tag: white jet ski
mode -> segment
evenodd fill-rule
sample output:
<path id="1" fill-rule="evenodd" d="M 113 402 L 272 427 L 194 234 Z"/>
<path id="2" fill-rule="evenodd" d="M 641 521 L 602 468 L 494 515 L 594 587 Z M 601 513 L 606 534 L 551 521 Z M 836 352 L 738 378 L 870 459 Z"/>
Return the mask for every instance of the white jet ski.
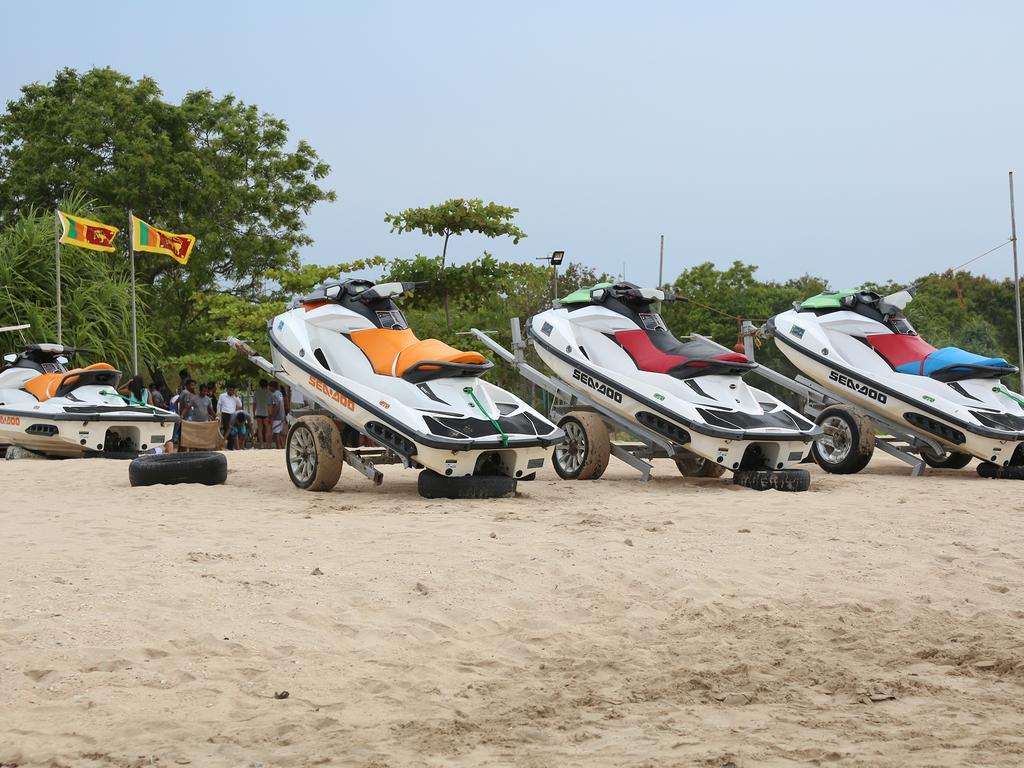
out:
<path id="1" fill-rule="evenodd" d="M 749 386 L 742 377 L 757 366 L 746 358 L 699 336 L 684 342 L 671 335 L 654 302 L 682 300 L 663 290 L 645 289 L 625 282 L 580 289 L 560 301 L 557 307 L 537 314 L 529 322 L 528 333 L 542 359 L 561 381 L 579 391 L 614 414 L 669 439 L 682 455 L 692 455 L 719 472 L 699 471 L 691 474 L 721 474 L 721 468 L 757 476 L 755 487 L 773 487 L 783 490 L 805 490 L 809 481 L 806 471 L 792 468 L 805 458 L 809 444 L 820 432 L 815 424 L 767 393 Z M 575 465 L 570 445 L 555 451 L 556 466 L 563 455 L 567 465 L 560 474 L 569 478 Z"/>
<path id="2" fill-rule="evenodd" d="M 505 495 L 513 490 L 517 479 L 531 478 L 543 465 L 548 448 L 562 440 L 563 432 L 514 395 L 481 378 L 493 365 L 479 352 L 457 350 L 436 339 L 418 340 L 393 299 L 416 288 L 416 283 L 374 284 L 366 280 L 348 279 L 322 286 L 270 322 L 269 335 L 275 375 L 296 387 L 331 418 L 322 429 L 300 418 L 291 427 L 287 442 L 289 474 L 297 487 L 326 491 L 337 482 L 341 461 L 330 424 L 339 427 L 344 446 L 357 447 L 367 439 L 398 456 L 405 465 L 426 468 L 418 480 L 421 494 L 433 496 L 470 497 Z"/>
<path id="3" fill-rule="evenodd" d="M 98 363 L 82 368 L 67 369 L 71 356 L 82 350 L 56 344 L 42 343 L 23 345 L 18 352 L 5 355 L 0 370 L 0 444 L 9 444 L 51 457 L 75 457 L 104 454 L 135 454 L 161 445 L 171 438 L 174 425 L 179 419 L 174 413 L 151 406 L 130 404 L 116 390 L 122 373 L 105 363 Z"/>
<path id="4" fill-rule="evenodd" d="M 921 457 L 933 467 L 963 468 L 975 457 L 983 462 L 978 473 L 992 477 L 1024 475 L 1024 398 L 1005 387 L 999 378 L 1016 373 L 1018 369 L 1002 358 L 990 358 L 952 347 L 937 349 L 918 335 L 902 311 L 913 296 L 912 289 L 883 297 L 869 290 L 823 292 L 770 319 L 768 329 L 782 353 L 806 376 L 867 413 L 936 442 L 945 453 L 925 450 Z M 861 470 L 871 454 L 857 451 L 857 425 L 837 412 L 825 429 L 831 436 L 815 449 L 815 459 L 827 470 L 845 474 Z"/>

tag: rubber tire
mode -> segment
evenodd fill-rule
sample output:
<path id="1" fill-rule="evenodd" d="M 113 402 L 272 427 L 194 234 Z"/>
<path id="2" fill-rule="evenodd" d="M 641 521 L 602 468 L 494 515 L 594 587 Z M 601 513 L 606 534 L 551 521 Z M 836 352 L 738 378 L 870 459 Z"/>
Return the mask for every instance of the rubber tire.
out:
<path id="1" fill-rule="evenodd" d="M 504 475 L 477 475 L 450 477 L 442 475 L 430 469 L 425 469 L 420 472 L 417 485 L 420 496 L 426 498 L 477 499 L 499 498 L 514 495 L 517 487 L 517 479 Z"/>
<path id="2" fill-rule="evenodd" d="M 132 460 L 129 466 L 129 479 L 131 486 L 135 487 L 165 484 L 169 485 L 191 483 L 210 486 L 223 484 L 227 477 L 227 459 L 222 453 L 208 451 L 164 454 L 147 454 Z"/>
<path id="3" fill-rule="evenodd" d="M 674 456 L 675 463 L 680 472 L 684 477 L 707 478 L 717 478 L 722 476 L 726 470 L 724 466 L 692 453 L 681 451 Z"/>
<path id="4" fill-rule="evenodd" d="M 964 453 L 949 453 L 944 459 L 940 460 L 934 459 L 927 451 L 922 451 L 920 455 L 924 462 L 931 467 L 941 469 L 961 469 L 967 466 L 974 457 L 972 455 Z"/>
<path id="5" fill-rule="evenodd" d="M 340 478 L 344 461 L 344 450 L 342 442 L 341 432 L 334 420 L 325 415 L 307 415 L 297 419 L 290 425 L 286 441 L 285 460 L 289 477 L 296 487 L 311 492 L 329 492 L 336 486 Z M 293 449 L 293 440 L 298 431 L 309 431 L 314 449 L 314 470 L 310 479 L 303 484 L 294 474 L 290 459 Z"/>
<path id="6" fill-rule="evenodd" d="M 1024 466 L 1016 465 L 1001 466 L 990 462 L 981 462 L 977 467 L 977 473 L 982 477 L 990 479 L 1001 479 L 1024 480 Z"/>
<path id="7" fill-rule="evenodd" d="M 810 486 L 810 474 L 807 470 L 799 469 L 786 469 L 782 470 L 738 470 L 734 472 L 733 482 L 738 485 L 759 491 L 774 490 L 785 492 L 800 492 L 807 491 Z"/>
<path id="8" fill-rule="evenodd" d="M 855 474 L 864 469 L 870 461 L 875 447 L 875 436 L 869 418 L 855 414 L 844 408 L 835 406 L 824 409 L 815 420 L 819 426 L 828 418 L 834 416 L 844 420 L 849 428 L 854 446 L 843 460 L 835 464 L 827 462 L 819 453 L 817 440 L 812 445 L 811 452 L 815 463 L 825 471 L 834 474 Z"/>
<path id="9" fill-rule="evenodd" d="M 579 425 L 583 432 L 585 440 L 583 461 L 575 472 L 564 469 L 557 460 L 557 446 L 552 454 L 552 461 L 555 471 L 562 480 L 595 480 L 600 478 L 607 468 L 610 459 L 611 443 L 607 428 L 603 420 L 595 413 L 579 411 L 567 414 L 557 424 L 562 429 L 566 423 L 575 422 Z"/>

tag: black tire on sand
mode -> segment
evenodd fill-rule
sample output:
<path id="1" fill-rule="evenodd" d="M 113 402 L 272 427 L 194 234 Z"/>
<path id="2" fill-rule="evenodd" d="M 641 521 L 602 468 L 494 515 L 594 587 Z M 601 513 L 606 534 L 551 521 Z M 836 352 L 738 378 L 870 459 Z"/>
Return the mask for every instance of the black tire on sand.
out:
<path id="1" fill-rule="evenodd" d="M 129 478 L 131 486 L 146 486 L 162 484 L 176 484 L 193 483 L 207 485 L 219 485 L 225 482 L 227 475 L 227 459 L 223 454 L 216 452 L 188 452 L 182 453 L 143 455 L 130 462 L 129 469 Z"/>
<path id="2" fill-rule="evenodd" d="M 448 477 L 425 468 L 418 476 L 418 490 L 420 495 L 425 498 L 474 499 L 497 498 L 514 495 L 517 484 L 516 479 L 503 475 L 479 475 Z"/>

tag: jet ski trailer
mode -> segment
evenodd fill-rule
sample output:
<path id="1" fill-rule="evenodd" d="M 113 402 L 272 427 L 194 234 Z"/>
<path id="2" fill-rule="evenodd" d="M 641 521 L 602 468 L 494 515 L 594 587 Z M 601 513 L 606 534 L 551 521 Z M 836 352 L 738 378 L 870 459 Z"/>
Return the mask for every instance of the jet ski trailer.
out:
<path id="1" fill-rule="evenodd" d="M 511 495 L 519 479 L 528 479 L 544 465 L 548 449 L 563 439 L 563 432 L 519 399 L 480 377 L 493 365 L 477 352 L 457 350 L 436 339 L 417 339 L 393 299 L 418 287 L 416 283 L 377 283 L 349 279 L 325 284 L 270 321 L 268 331 L 272 360 L 262 357 L 245 342 L 231 336 L 225 341 L 259 368 L 302 396 L 308 407 L 293 412 L 286 443 L 287 468 L 294 485 L 305 490 L 328 491 L 337 483 L 343 463 L 348 463 L 377 485 L 383 480 L 378 465 L 396 464 L 419 469 L 418 490 L 424 497 L 483 498 Z"/>
<path id="2" fill-rule="evenodd" d="M 652 302 L 674 299 L 665 293 L 624 283 L 581 289 L 528 321 L 528 339 L 524 340 L 518 317 L 511 319 L 512 347 L 510 351 L 475 327 L 471 333 L 530 382 L 554 398 L 549 415 L 566 433 L 566 442 L 554 449 L 553 464 L 562 479 L 597 479 L 613 455 L 650 480 L 653 458 L 671 458 L 685 477 L 718 477 L 732 470 L 734 483 L 759 490 L 803 491 L 810 485 L 807 470 L 794 468 L 806 457 L 807 445 L 821 432 L 815 425 L 768 394 L 748 387 L 741 377 L 754 367 L 745 358 L 705 337 L 691 334 L 684 343 L 669 333 Z M 526 362 L 525 351 L 530 343 L 555 375 L 549 376 Z M 610 441 L 609 432 L 628 433 L 636 440 L 620 444 Z"/>

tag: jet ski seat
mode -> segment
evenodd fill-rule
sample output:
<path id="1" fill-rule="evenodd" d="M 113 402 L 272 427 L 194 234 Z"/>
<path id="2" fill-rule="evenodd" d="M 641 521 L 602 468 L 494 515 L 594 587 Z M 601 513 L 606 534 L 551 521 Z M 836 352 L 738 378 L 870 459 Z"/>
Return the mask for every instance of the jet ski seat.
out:
<path id="1" fill-rule="evenodd" d="M 43 402 L 52 397 L 62 396 L 76 387 L 88 384 L 96 384 L 116 386 L 120 375 L 112 366 L 106 363 L 97 363 L 83 368 L 74 369 L 61 373 L 41 374 L 28 381 L 23 385 L 22 389 L 35 397 L 39 402 Z"/>
<path id="2" fill-rule="evenodd" d="M 972 378 L 995 378 L 1014 373 L 1017 369 L 1002 358 L 988 358 L 954 347 L 936 348 L 926 342 L 918 336 L 906 334 L 874 334 L 866 337 L 867 343 L 880 354 L 896 372 L 929 377 L 944 382 L 949 382 Z"/>
<path id="3" fill-rule="evenodd" d="M 756 367 L 744 355 L 737 353 L 721 353 L 720 349 L 698 340 L 683 343 L 664 330 L 651 331 L 642 329 L 615 331 L 615 340 L 632 359 L 639 370 L 666 374 L 682 379 L 704 374 L 720 374 L 741 372 Z"/>
<path id="4" fill-rule="evenodd" d="M 417 383 L 434 378 L 469 375 L 477 375 L 491 367 L 491 363 L 479 352 L 458 350 L 437 339 L 419 340 L 411 329 L 394 329 L 374 328 L 354 331 L 349 338 L 364 352 L 377 374 L 399 377 Z"/>

